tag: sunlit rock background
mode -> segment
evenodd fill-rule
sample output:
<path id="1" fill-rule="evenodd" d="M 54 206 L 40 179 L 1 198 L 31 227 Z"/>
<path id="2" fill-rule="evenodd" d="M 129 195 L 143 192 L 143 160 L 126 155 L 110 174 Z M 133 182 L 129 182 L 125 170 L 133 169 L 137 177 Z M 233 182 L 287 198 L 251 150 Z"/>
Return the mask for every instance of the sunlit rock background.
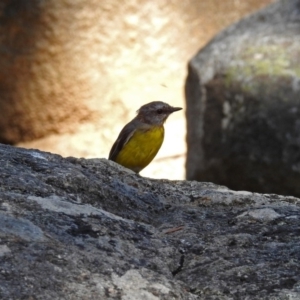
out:
<path id="1" fill-rule="evenodd" d="M 223 28 L 247 14 L 256 10 L 272 2 L 271 0 L 185 0 L 128 1 L 120 3 L 120 1 L 75 0 L 3 0 L 0 4 L 0 112 L 0 142 L 45 150 L 66 156 L 87 157 L 107 157 L 110 148 L 124 124 L 134 117 L 136 111 L 141 105 L 154 100 L 161 100 L 177 106 L 184 106 L 183 88 L 186 75 L 187 61 L 217 33 Z M 156 160 L 142 172 L 142 175 L 161 178 L 182 179 L 185 175 L 184 165 L 186 152 L 184 111 L 171 116 L 166 125 L 166 137 L 165 142 Z"/>

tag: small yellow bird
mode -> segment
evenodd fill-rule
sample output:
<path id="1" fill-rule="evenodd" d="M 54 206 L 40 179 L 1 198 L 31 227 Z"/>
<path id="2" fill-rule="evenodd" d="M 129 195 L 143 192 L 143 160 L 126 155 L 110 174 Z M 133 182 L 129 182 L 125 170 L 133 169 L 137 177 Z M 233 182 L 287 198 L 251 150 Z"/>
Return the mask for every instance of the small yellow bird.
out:
<path id="1" fill-rule="evenodd" d="M 162 145 L 164 138 L 164 123 L 170 114 L 183 108 L 173 107 L 166 103 L 159 101 L 154 101 L 142 106 L 137 112 L 137 116 L 124 127 L 112 147 L 109 154 L 109 160 L 115 161 L 119 164 L 138 173 L 150 163 L 156 155 Z"/>

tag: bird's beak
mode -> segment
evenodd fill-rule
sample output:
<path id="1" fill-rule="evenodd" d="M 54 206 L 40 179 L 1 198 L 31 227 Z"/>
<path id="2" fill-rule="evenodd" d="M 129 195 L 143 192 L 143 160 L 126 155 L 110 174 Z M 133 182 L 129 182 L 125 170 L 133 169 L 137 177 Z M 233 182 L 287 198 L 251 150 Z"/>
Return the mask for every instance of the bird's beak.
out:
<path id="1" fill-rule="evenodd" d="M 171 107 L 170 109 L 170 113 L 172 113 L 176 111 L 182 110 L 182 108 L 178 107 Z"/>

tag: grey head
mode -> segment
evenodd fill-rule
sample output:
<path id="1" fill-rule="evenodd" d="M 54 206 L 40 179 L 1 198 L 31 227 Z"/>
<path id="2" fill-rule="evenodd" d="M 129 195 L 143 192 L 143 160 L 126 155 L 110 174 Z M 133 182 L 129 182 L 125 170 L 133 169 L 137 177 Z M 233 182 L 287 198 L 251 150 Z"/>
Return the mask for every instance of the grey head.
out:
<path id="1" fill-rule="evenodd" d="M 151 125 L 162 126 L 170 114 L 174 112 L 183 109 L 179 107 L 173 107 L 166 103 L 161 101 L 154 101 L 149 103 L 142 106 L 137 112 L 138 114 L 136 118 L 144 123 L 150 124 Z"/>

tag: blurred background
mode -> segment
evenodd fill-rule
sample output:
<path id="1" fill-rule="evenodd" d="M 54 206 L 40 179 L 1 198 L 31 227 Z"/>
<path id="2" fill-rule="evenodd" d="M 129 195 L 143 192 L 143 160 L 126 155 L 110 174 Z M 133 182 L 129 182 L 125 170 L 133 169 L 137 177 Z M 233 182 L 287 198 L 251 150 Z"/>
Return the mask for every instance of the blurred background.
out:
<path id="1" fill-rule="evenodd" d="M 184 89 L 188 60 L 222 29 L 246 15 L 270 4 L 273 0 L 174 0 L 138 1 L 130 0 L 122 2 L 115 0 L 108 1 L 100 0 L 2 0 L 0 4 L 0 109 L 1 113 L 0 126 L 0 142 L 30 148 L 35 148 L 67 156 L 91 158 L 107 158 L 110 149 L 122 127 L 135 116 L 136 110 L 145 103 L 156 100 L 165 101 L 172 105 L 185 108 Z M 140 175 L 157 178 L 185 179 L 186 136 L 185 110 L 171 115 L 166 124 L 166 135 L 164 143 L 157 157 Z"/>

